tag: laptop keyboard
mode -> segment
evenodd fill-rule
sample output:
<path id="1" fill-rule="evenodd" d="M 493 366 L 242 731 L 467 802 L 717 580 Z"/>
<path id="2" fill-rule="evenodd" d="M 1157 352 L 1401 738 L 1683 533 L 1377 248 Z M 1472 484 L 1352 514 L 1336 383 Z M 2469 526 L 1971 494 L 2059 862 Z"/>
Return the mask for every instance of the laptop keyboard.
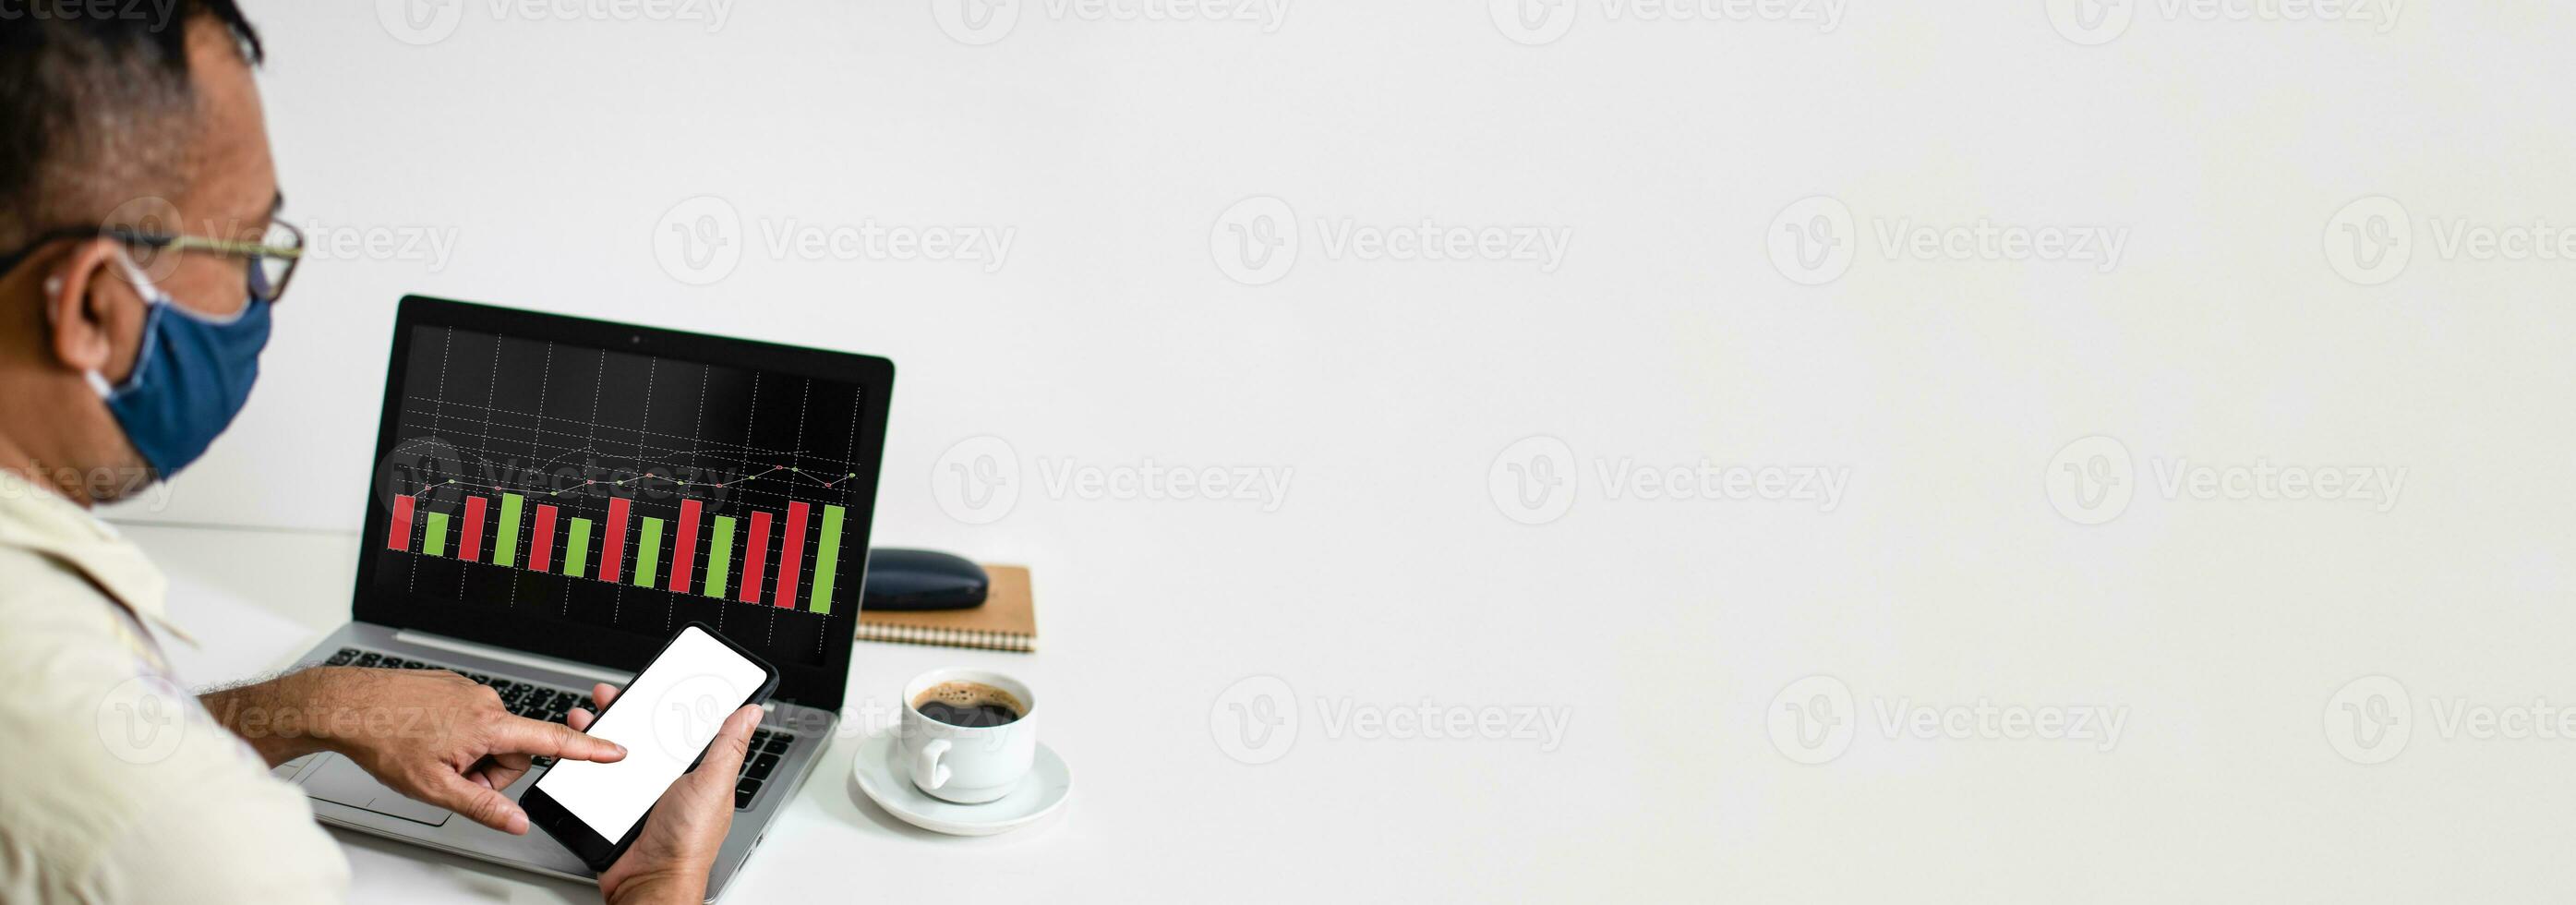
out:
<path id="1" fill-rule="evenodd" d="M 525 718 L 562 723 L 572 706 L 590 707 L 588 693 L 514 680 L 368 650 L 343 647 L 325 661 L 325 665 L 377 668 L 443 670 L 453 672 L 498 691 L 506 710 Z M 747 810 L 763 783 L 768 780 L 796 736 L 763 728 L 755 730 L 736 781 L 735 802 L 737 810 Z M 533 760 L 538 767 L 551 766 L 555 759 L 541 756 Z"/>

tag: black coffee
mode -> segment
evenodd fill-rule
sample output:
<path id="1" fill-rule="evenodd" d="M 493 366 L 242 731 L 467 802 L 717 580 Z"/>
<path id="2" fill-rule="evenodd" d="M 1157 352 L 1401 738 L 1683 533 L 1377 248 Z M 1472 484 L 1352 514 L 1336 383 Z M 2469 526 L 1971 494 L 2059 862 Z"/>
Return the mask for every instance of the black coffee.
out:
<path id="1" fill-rule="evenodd" d="M 941 723 L 959 727 L 976 728 L 1006 725 L 1021 718 L 1025 708 L 1015 697 L 1000 689 L 977 683 L 960 681 L 942 683 L 923 692 L 914 703 L 914 707 L 924 716 Z"/>
<path id="2" fill-rule="evenodd" d="M 1021 715 L 1010 708 L 998 705 L 987 705 L 960 707 L 941 702 L 932 702 L 919 708 L 923 715 L 941 723 L 968 728 L 1000 726 L 1016 721 Z"/>

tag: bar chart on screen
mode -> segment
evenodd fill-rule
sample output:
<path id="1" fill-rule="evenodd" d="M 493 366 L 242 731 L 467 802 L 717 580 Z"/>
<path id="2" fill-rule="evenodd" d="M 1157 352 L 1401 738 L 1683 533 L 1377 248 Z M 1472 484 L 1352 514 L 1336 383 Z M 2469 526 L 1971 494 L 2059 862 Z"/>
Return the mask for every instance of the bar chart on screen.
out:
<path id="1" fill-rule="evenodd" d="M 818 379 L 765 373 L 623 352 L 439 328 L 414 337 L 392 446 L 377 474 L 377 501 L 390 515 L 384 535 L 367 541 L 386 561 L 378 576 L 411 596 L 453 600 L 457 606 L 527 609 L 574 622 L 654 634 L 696 620 L 739 632 L 758 618 L 759 637 L 824 638 L 823 621 L 856 614 L 856 550 L 846 541 L 864 529 L 863 483 L 874 480 L 873 463 L 854 461 L 861 387 Z"/>
<path id="2" fill-rule="evenodd" d="M 437 486 L 394 496 L 394 521 L 385 545 L 389 549 L 566 575 L 725 599 L 730 586 L 737 601 L 831 613 L 842 553 L 841 536 L 849 510 L 838 505 L 788 501 L 782 513 L 751 510 L 748 533 L 736 544 L 737 516 L 706 516 L 706 499 L 680 497 L 676 519 L 633 515 L 635 498 L 608 491 L 605 520 L 561 516 L 562 507 L 543 503 L 528 505 L 531 492 L 496 486 L 458 491 L 463 503 L 461 521 L 447 512 L 421 512 L 421 499 L 431 491 L 457 486 L 452 479 Z M 702 582 L 692 583 L 692 564 L 702 559 L 708 564 Z M 802 569 L 810 539 L 812 554 L 810 579 Z M 524 522 L 529 543 L 523 553 L 518 541 Z M 560 495 L 560 490 L 534 494 L 539 500 Z M 778 550 L 775 565 L 765 562 L 772 548 Z M 631 523 L 636 537 L 631 547 L 627 540 Z M 634 559 L 630 570 L 625 564 L 630 548 Z"/>

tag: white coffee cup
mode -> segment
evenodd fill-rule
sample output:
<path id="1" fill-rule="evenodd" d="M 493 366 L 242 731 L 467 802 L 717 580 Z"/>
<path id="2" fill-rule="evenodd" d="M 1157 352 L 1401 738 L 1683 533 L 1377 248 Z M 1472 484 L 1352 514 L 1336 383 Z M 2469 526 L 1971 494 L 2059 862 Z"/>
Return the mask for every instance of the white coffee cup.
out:
<path id="1" fill-rule="evenodd" d="M 974 669 L 952 668 L 929 671 L 914 678 L 904 687 L 900 737 L 904 768 L 915 785 L 927 794 L 953 803 L 978 804 L 1001 799 L 1015 787 L 1034 762 L 1037 736 L 1036 700 L 1026 684 L 1001 673 Z M 955 726 L 922 715 L 918 706 L 925 692 L 951 681 L 989 686 L 1016 699 L 1020 718 L 1004 725 L 983 727 Z"/>

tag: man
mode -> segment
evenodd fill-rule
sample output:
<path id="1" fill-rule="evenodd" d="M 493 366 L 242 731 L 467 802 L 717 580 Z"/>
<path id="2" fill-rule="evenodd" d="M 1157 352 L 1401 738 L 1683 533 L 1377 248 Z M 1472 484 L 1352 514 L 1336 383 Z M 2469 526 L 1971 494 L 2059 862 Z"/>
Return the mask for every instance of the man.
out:
<path id="1" fill-rule="evenodd" d="M 168 693 L 167 665 L 145 625 L 164 627 L 164 580 L 137 550 L 85 511 L 186 467 L 230 422 L 247 397 L 300 241 L 276 222 L 280 198 L 252 71 L 263 52 L 233 0 L 138 4 L 38 0 L 0 5 L 0 766 L 0 902 L 336 901 L 346 890 L 346 864 L 296 788 L 270 777 L 268 767 L 313 751 L 338 751 L 392 787 L 505 832 L 527 833 L 527 816 L 501 792 L 539 756 L 615 761 L 624 751 L 580 732 L 591 714 L 575 709 L 569 727 L 514 717 L 491 690 L 449 673 L 321 667 L 193 699 Z M 733 779 L 759 712 L 735 712 L 699 770 L 675 783 L 651 813 L 641 840 L 599 880 L 610 902 L 701 902 L 710 863 L 731 823 Z M 180 711 L 174 734 L 129 738 L 114 721 L 158 708 Z"/>

